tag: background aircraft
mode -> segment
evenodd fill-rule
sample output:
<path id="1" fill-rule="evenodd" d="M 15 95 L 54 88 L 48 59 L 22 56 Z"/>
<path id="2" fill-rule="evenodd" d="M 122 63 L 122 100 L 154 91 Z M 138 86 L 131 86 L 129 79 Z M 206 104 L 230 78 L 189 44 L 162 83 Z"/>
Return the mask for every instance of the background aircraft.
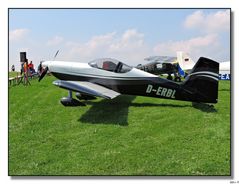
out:
<path id="1" fill-rule="evenodd" d="M 189 73 L 195 64 L 195 63 L 189 56 L 182 52 L 177 52 L 177 59 L 179 63 L 180 67 L 184 72 Z M 230 61 L 225 61 L 227 62 L 220 62 L 219 65 L 219 79 L 222 80 L 230 80 L 231 76 L 230 75 Z"/>
<path id="2" fill-rule="evenodd" d="M 148 72 L 157 75 L 161 75 L 165 74 L 169 75 L 167 77 L 168 80 L 172 80 L 173 79 L 172 74 L 174 75 L 174 80 L 180 82 L 181 80 L 181 78 L 179 72 L 179 67 L 175 57 L 163 56 L 152 56 L 144 59 L 151 62 L 144 65 L 142 65 L 140 64 L 135 67 L 146 72 Z"/>
<path id="3" fill-rule="evenodd" d="M 153 74 L 157 75 L 168 74 L 167 79 L 171 80 L 173 79 L 172 74 L 174 75 L 174 80 L 178 82 L 182 81 L 181 80 L 181 77 L 186 77 L 191 71 L 195 64 L 195 63 L 187 53 L 179 51 L 178 53 L 177 51 L 177 57 L 165 56 L 152 56 L 144 59 L 151 62 L 144 65 L 138 65 L 137 68 Z M 230 61 L 226 61 L 228 62 L 221 62 L 219 68 L 219 79 L 222 80 L 230 80 Z"/>
<path id="4" fill-rule="evenodd" d="M 137 68 L 156 75 L 160 75 L 167 74 L 167 79 L 171 80 L 173 79 L 172 74 L 174 75 L 174 80 L 178 82 L 182 81 L 181 80 L 181 77 L 186 77 L 186 76 L 193 67 L 195 64 L 192 60 L 186 53 L 182 52 L 177 52 L 177 57 L 165 56 L 152 56 L 145 58 L 146 61 L 150 61 L 150 62 L 144 65 L 139 64 L 137 67 Z"/>
<path id="5" fill-rule="evenodd" d="M 219 65 L 219 79 L 222 80 L 230 80 L 231 77 L 230 72 L 230 61 L 225 61 L 227 62 L 220 62 Z M 189 62 L 183 61 L 179 59 L 184 57 L 177 57 L 179 62 L 180 67 L 184 72 L 189 73 L 195 64 L 195 63 L 189 56 L 188 59 L 189 57 Z"/>

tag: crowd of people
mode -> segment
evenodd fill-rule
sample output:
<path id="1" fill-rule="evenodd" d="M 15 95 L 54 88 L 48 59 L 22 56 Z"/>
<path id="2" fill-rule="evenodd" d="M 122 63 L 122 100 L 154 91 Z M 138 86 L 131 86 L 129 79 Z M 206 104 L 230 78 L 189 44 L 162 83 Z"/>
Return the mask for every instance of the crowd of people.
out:
<path id="1" fill-rule="evenodd" d="M 37 73 L 34 67 L 34 65 L 32 61 L 31 60 L 29 64 L 27 60 L 26 62 L 22 62 L 21 65 L 21 75 L 24 74 L 28 74 L 28 76 L 38 75 L 42 75 L 41 74 L 43 70 L 42 63 L 41 61 L 39 65 L 38 64 Z M 11 71 L 13 71 L 14 73 L 15 69 L 15 65 L 12 65 L 11 67 Z"/>
<path id="2" fill-rule="evenodd" d="M 21 63 L 21 74 L 24 74 L 22 73 L 27 74 L 30 76 L 34 75 L 36 72 L 34 68 L 34 66 L 31 60 L 29 64 L 27 60 L 26 62 Z"/>

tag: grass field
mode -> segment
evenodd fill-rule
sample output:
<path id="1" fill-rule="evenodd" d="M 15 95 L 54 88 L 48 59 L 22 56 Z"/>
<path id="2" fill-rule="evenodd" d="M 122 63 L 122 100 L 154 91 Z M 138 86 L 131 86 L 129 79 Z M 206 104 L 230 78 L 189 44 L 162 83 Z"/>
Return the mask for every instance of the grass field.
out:
<path id="1" fill-rule="evenodd" d="M 31 86 L 26 87 L 22 85 L 9 88 L 9 175 L 230 175 L 230 81 L 220 81 L 219 90 L 219 102 L 213 107 L 198 105 L 192 106 L 191 102 L 185 102 L 143 97 L 121 96 L 113 100 L 98 99 L 93 101 L 86 102 L 87 106 L 79 107 L 65 107 L 60 104 L 60 98 L 67 95 L 67 91 L 56 87 L 52 85 L 53 77 L 45 77 L 40 84 L 35 80 L 31 80 Z"/>

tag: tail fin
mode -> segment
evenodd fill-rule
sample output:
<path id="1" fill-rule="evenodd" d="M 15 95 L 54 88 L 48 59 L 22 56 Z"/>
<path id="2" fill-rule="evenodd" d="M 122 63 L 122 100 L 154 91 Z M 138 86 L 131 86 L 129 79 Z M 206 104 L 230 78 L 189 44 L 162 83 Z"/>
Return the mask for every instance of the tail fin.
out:
<path id="1" fill-rule="evenodd" d="M 185 90 L 192 91 L 193 95 L 193 101 L 198 102 L 213 103 L 217 103 L 218 95 L 218 81 L 219 67 L 219 63 L 209 59 L 208 58 L 200 57 L 198 61 L 194 67 L 193 68 L 191 72 L 186 78 L 182 85 Z"/>
<path id="2" fill-rule="evenodd" d="M 181 69 L 184 71 L 187 71 L 192 69 L 195 64 L 195 63 L 189 56 L 189 55 L 184 52 L 180 51 L 178 52 L 177 53 L 177 60 Z"/>

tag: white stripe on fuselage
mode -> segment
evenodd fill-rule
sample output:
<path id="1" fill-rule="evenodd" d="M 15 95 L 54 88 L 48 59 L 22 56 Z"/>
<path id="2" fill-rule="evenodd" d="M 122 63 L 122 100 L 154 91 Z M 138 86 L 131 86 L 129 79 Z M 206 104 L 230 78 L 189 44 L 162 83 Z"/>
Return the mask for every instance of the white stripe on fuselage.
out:
<path id="1" fill-rule="evenodd" d="M 200 75 L 202 74 L 196 76 L 200 76 L 213 79 L 214 80 L 218 81 L 218 78 L 212 76 L 206 75 Z"/>
<path id="2" fill-rule="evenodd" d="M 189 74 L 188 76 L 190 76 L 200 74 L 207 74 L 212 75 L 216 77 L 218 77 L 218 74 L 213 72 L 205 71 L 201 71 L 199 72 L 194 72 Z"/>

